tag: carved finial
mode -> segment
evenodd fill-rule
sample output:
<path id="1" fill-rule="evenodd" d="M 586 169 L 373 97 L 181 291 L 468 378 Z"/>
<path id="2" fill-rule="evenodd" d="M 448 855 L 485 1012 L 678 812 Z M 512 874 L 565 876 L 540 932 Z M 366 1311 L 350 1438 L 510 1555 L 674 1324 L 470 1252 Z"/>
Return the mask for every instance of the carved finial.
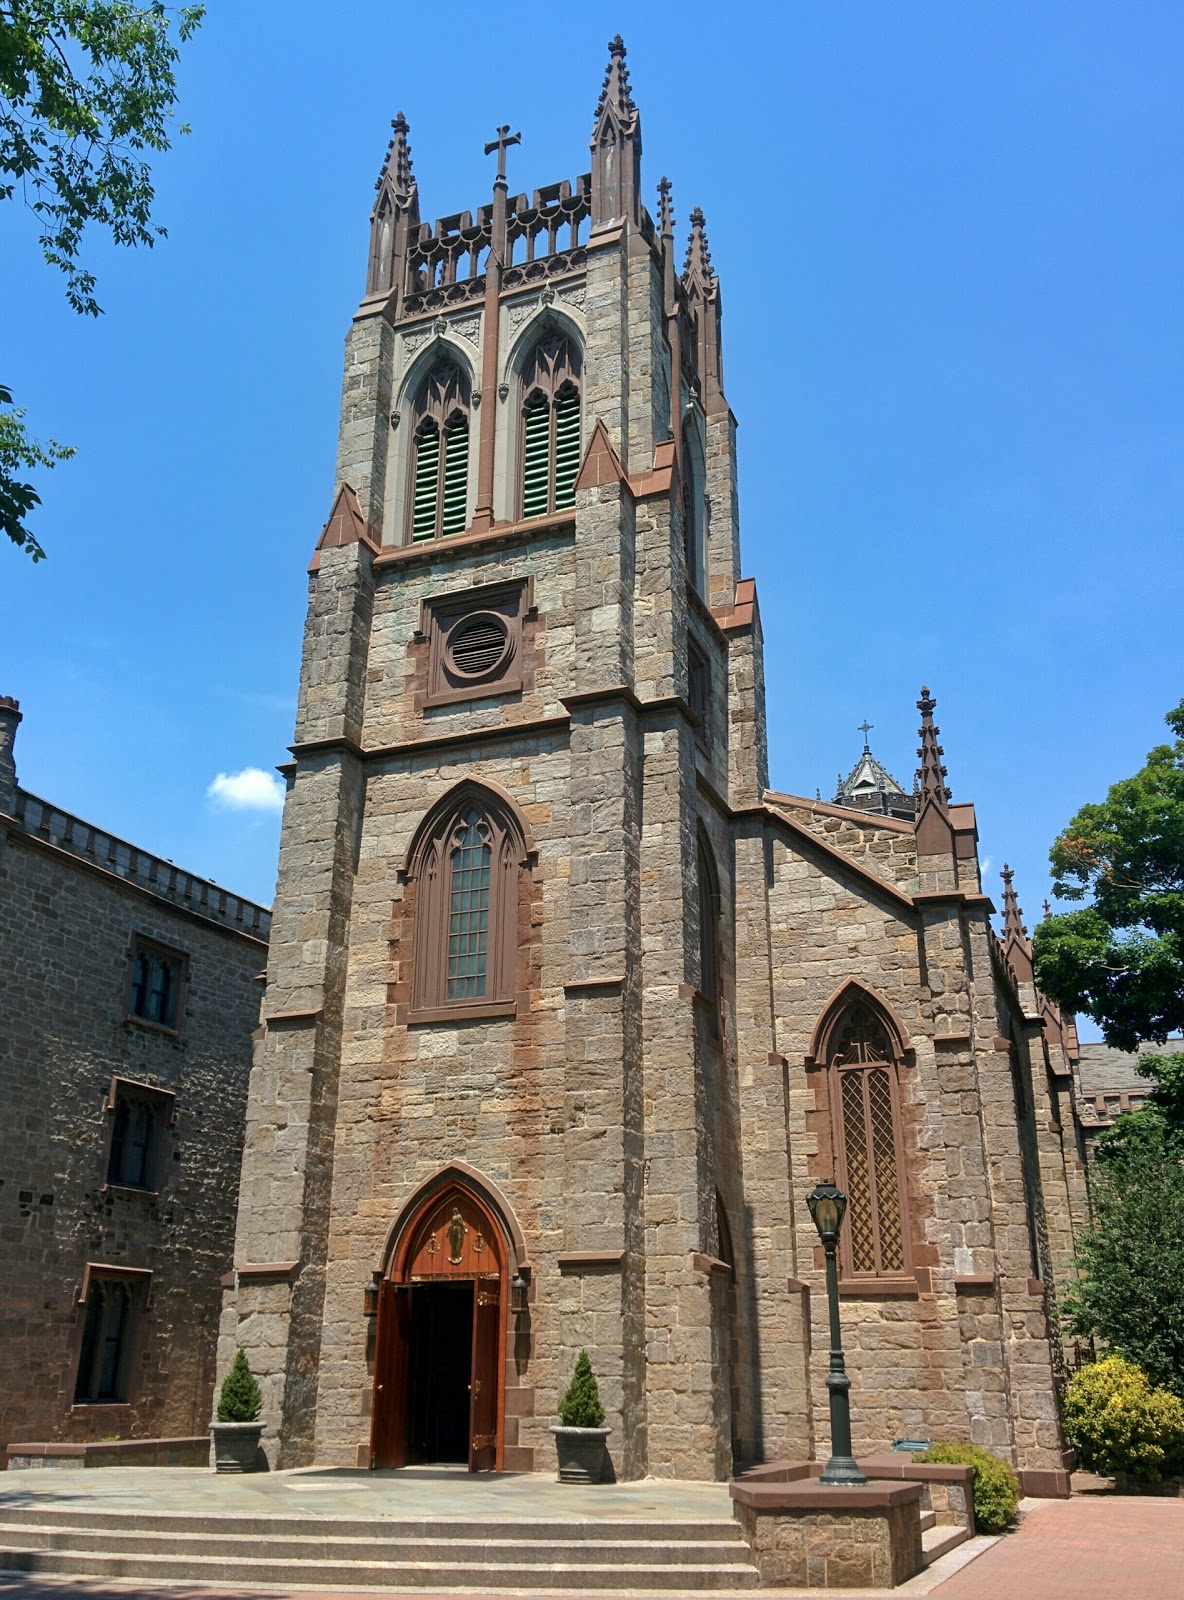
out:
<path id="1" fill-rule="evenodd" d="M 705 228 L 705 219 L 702 209 L 696 205 L 690 216 L 691 230 L 682 277 L 684 287 L 689 295 L 701 294 L 706 299 L 716 283 Z"/>
<path id="2" fill-rule="evenodd" d="M 595 115 L 598 124 L 606 111 L 616 117 L 625 131 L 631 131 L 631 124 L 637 113 L 637 107 L 633 100 L 628 70 L 625 64 L 626 49 L 621 35 L 617 34 L 608 44 L 610 58 Z"/>
<path id="3" fill-rule="evenodd" d="M 671 203 L 672 184 L 668 177 L 663 176 L 660 180 L 657 187 L 659 198 L 659 235 L 665 239 L 673 239 L 673 215 Z"/>
<path id="4" fill-rule="evenodd" d="M 409 125 L 402 111 L 398 111 L 391 124 L 394 137 L 390 140 L 384 165 L 375 184 L 376 191 L 381 195 L 384 188 L 388 189 L 392 199 L 404 208 L 416 187 L 416 182 L 413 174 L 410 148 L 408 139 Z"/>
<path id="5" fill-rule="evenodd" d="M 937 740 L 938 730 L 932 720 L 937 701 L 931 697 L 927 686 L 923 686 L 917 707 L 921 714 L 922 725 L 919 731 L 921 742 L 917 752 L 920 760 L 915 788 L 919 806 L 928 798 L 932 798 L 943 810 L 952 793 L 944 783 L 948 771 L 941 763 L 943 751 Z"/>
<path id="6" fill-rule="evenodd" d="M 1023 924 L 1021 913 L 1013 886 L 1013 872 L 1009 865 L 1005 863 L 1000 875 L 1004 885 L 1004 937 L 1014 934 L 1021 939 L 1026 938 L 1026 929 Z"/>

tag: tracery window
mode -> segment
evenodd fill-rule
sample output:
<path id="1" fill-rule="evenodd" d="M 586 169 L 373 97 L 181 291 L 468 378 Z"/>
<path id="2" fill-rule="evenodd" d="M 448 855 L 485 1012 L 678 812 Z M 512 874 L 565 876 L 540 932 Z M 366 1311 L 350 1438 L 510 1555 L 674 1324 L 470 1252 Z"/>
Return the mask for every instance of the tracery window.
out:
<path id="1" fill-rule="evenodd" d="M 911 1270 L 899 1100 L 898 1065 L 889 1033 L 871 1006 L 858 1002 L 851 1005 L 833 1030 L 829 1055 L 832 1110 L 840 1185 L 849 1197 L 840 1253 L 846 1277 L 888 1278 L 905 1276 Z"/>
<path id="2" fill-rule="evenodd" d="M 430 1020 L 436 1015 L 512 1007 L 515 995 L 519 876 L 526 853 L 521 831 L 508 807 L 477 785 L 467 784 L 428 820 L 412 854 L 409 875 L 416 884 L 415 922 L 411 1020 Z"/>
<path id="3" fill-rule="evenodd" d="M 544 334 L 533 348 L 522 371 L 521 515 L 524 520 L 573 507 L 580 462 L 580 353 L 571 338 L 556 330 Z"/>
<path id="4" fill-rule="evenodd" d="M 153 1189 L 153 1183 L 157 1142 L 157 1115 L 153 1106 L 143 1099 L 120 1092 L 116 1097 L 108 1162 L 107 1183 L 127 1187 Z"/>
<path id="5" fill-rule="evenodd" d="M 463 532 L 467 522 L 470 412 L 471 404 L 469 379 L 457 364 L 445 357 L 428 374 L 419 388 L 413 409 L 413 431 L 411 477 L 411 539 L 417 541 Z"/>

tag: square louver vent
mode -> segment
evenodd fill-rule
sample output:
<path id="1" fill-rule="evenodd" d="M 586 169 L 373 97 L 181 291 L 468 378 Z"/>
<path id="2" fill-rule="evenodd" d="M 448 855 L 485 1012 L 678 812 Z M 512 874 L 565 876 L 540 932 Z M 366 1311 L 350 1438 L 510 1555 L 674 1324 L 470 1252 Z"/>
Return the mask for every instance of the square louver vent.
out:
<path id="1" fill-rule="evenodd" d="M 424 708 L 456 704 L 484 696 L 521 692 L 530 654 L 523 636 L 523 621 L 534 618 L 530 579 L 475 586 L 461 593 L 424 600 L 419 637 L 430 642 L 426 691 L 417 696 L 417 703 Z"/>

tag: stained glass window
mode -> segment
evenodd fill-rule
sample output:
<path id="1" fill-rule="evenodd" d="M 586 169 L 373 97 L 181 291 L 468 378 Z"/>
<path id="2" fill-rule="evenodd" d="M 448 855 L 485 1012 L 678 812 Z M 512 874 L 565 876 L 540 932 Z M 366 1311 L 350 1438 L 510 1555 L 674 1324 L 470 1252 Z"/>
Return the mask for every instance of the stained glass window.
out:
<path id="1" fill-rule="evenodd" d="M 454 837 L 451 865 L 447 966 L 447 996 L 449 1000 L 483 998 L 486 990 L 490 900 L 491 852 L 487 829 L 476 809 L 471 809 Z"/>

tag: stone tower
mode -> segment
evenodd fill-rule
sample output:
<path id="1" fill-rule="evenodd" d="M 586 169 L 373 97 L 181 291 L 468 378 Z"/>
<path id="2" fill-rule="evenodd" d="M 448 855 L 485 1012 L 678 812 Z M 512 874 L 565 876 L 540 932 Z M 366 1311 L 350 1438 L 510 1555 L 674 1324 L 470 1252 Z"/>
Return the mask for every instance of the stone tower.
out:
<path id="1" fill-rule="evenodd" d="M 972 1094 L 982 1072 L 1012 1094 L 995 1047 L 1003 1030 L 970 806 L 949 809 L 930 736 L 918 816 L 905 819 L 768 794 L 761 630 L 753 582 L 740 579 L 734 421 L 722 389 L 720 288 L 698 209 L 680 267 L 669 182 L 657 184 L 656 221 L 642 202 L 640 116 L 617 37 L 593 119 L 590 173 L 511 194 L 508 125 L 486 148 L 498 160 L 490 202 L 424 223 L 402 113 L 376 189 L 366 290 L 347 339 L 335 500 L 314 557 L 263 1014 L 251 1087 L 234 1279 L 223 1318 L 222 1364 L 242 1344 L 262 1382 L 274 1464 L 467 1460 L 472 1467 L 543 1468 L 554 1460 L 548 1430 L 579 1350 L 589 1349 L 607 1408 L 615 1473 L 715 1479 L 743 1460 L 811 1451 L 826 1401 L 808 1354 L 823 1337 L 821 1283 L 801 1196 L 832 1157 L 875 1214 L 845 1258 L 847 1291 L 866 1293 L 869 1361 L 889 1324 L 909 1328 L 888 1395 L 866 1374 L 863 1448 L 923 1422 L 990 1440 L 1026 1466 L 1059 1466 L 1048 1332 L 1022 1219 L 1027 1175 L 1015 1124 L 967 1159 L 969 1199 L 950 1223 L 941 1189 L 942 1103 L 932 1033 Z M 959 1316 L 970 1340 L 992 1339 L 981 1418 L 967 1418 Z M 856 1086 L 887 1129 L 834 1123 L 822 1081 Z M 1016 1263 L 991 1234 L 992 1183 L 1011 1207 Z M 1020 1274 L 1024 1332 L 995 1285 Z M 1026 1383 L 1041 1395 L 1040 1424 L 1010 1402 Z M 968 1274 L 973 1307 L 955 1301 L 955 1273 Z"/>

